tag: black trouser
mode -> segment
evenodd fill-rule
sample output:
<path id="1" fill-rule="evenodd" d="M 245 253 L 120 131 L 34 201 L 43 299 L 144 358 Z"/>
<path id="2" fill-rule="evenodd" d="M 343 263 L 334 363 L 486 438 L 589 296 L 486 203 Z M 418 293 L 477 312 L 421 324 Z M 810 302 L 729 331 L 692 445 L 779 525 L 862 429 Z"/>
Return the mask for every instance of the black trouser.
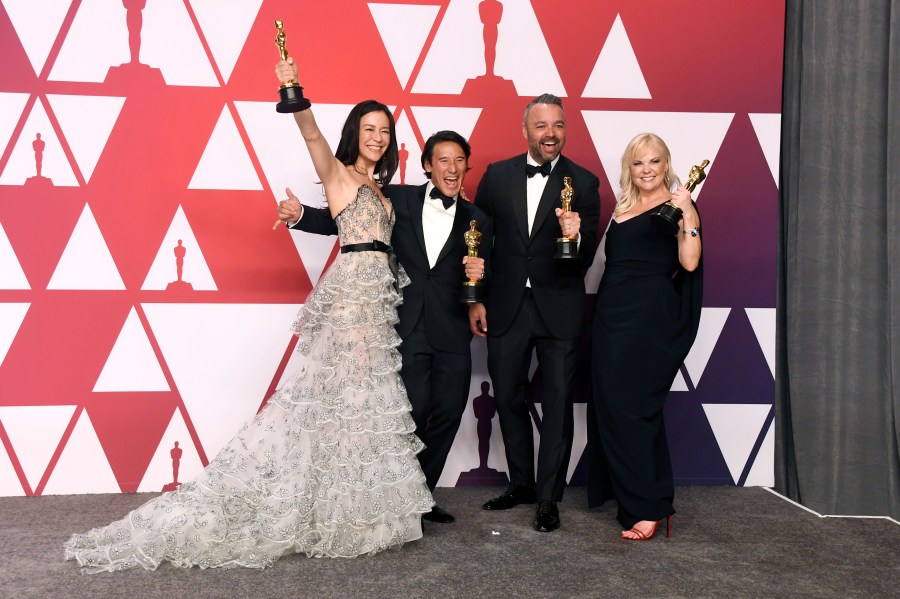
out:
<path id="1" fill-rule="evenodd" d="M 417 455 L 429 486 L 433 490 L 437 484 L 451 448 L 468 401 L 471 375 L 471 357 L 468 351 L 465 355 L 436 350 L 429 342 L 426 335 L 423 316 L 413 330 L 401 343 L 402 366 L 401 375 L 407 390 L 412 408 L 412 416 L 416 424 L 416 434 L 427 447 Z"/>
<path id="2" fill-rule="evenodd" d="M 488 337 L 488 368 L 494 387 L 495 397 L 505 448 L 511 482 L 528 485 L 535 483 L 538 500 L 561 501 L 563 493 L 571 450 L 574 425 L 573 420 L 572 396 L 577 362 L 578 338 L 560 339 L 553 336 L 538 311 L 529 288 L 511 326 L 501 335 Z M 542 384 L 541 401 L 542 410 L 540 443 L 538 456 L 537 477 L 534 471 L 534 447 L 532 423 L 527 400 L 529 384 L 528 375 L 532 353 L 536 349 Z"/>

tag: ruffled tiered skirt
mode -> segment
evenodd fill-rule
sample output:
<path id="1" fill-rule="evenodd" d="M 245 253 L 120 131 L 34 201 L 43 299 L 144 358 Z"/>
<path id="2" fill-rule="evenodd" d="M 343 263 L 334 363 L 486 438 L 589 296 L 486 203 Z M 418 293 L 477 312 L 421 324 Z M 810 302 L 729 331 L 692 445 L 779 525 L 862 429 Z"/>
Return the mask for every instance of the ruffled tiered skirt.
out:
<path id="1" fill-rule="evenodd" d="M 88 572 L 123 570 L 136 567 L 156 569 L 164 560 L 181 567 L 269 567 L 284 554 L 303 553 L 311 557 L 349 557 L 375 553 L 421 537 L 421 515 L 434 505 L 415 454 L 422 450 L 400 375 L 399 337 L 394 329 L 400 297 L 395 290 L 385 255 L 375 252 L 341 254 L 310 295 L 293 328 L 299 336 L 298 352 L 302 353 L 302 368 L 271 397 L 264 409 L 245 425 L 196 479 L 148 502 L 115 523 L 73 536 L 65 545 L 65 558 L 75 560 Z M 401 285 L 409 284 L 406 274 L 401 271 Z"/>

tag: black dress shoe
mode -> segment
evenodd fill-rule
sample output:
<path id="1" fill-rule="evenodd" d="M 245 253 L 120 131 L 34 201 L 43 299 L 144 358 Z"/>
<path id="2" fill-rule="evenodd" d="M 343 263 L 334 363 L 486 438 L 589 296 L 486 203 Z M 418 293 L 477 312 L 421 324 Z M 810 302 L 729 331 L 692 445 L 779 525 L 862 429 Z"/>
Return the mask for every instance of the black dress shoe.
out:
<path id="1" fill-rule="evenodd" d="M 550 532 L 560 527 L 560 520 L 558 508 L 555 502 L 542 500 L 538 502 L 534 523 L 534 529 L 541 532 Z"/>
<path id="2" fill-rule="evenodd" d="M 437 505 L 434 505 L 430 512 L 425 513 L 422 515 L 422 519 L 432 522 L 439 523 L 451 523 L 455 522 L 455 517 Z"/>
<path id="3" fill-rule="evenodd" d="M 513 483 L 511 483 L 503 494 L 495 498 L 488 500 L 482 507 L 486 510 L 506 510 L 521 504 L 533 504 L 536 500 L 536 495 L 534 487 Z"/>

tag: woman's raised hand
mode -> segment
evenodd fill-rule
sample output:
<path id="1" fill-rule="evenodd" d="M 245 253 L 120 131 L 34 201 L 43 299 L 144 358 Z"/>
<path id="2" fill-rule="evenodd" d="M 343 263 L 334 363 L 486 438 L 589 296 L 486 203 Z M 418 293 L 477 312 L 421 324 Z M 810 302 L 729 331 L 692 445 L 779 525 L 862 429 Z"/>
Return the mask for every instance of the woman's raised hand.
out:
<path id="1" fill-rule="evenodd" d="M 277 63 L 275 69 L 275 74 L 281 83 L 298 82 L 299 77 L 298 73 L 298 69 L 294 61 L 293 57 L 289 56 L 286 60 L 282 60 Z"/>

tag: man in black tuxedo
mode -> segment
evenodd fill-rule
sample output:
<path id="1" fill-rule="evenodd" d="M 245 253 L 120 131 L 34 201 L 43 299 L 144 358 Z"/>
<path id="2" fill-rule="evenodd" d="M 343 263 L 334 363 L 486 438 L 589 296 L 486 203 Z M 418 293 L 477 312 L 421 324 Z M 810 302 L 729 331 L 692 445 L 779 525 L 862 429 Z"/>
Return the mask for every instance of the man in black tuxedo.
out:
<path id="1" fill-rule="evenodd" d="M 489 165 L 477 189 L 475 204 L 492 218 L 495 233 L 490 264 L 490 282 L 487 303 L 470 306 L 471 331 L 487 338 L 488 362 L 509 468 L 510 484 L 504 493 L 482 505 L 486 510 L 505 510 L 522 503 L 538 503 L 533 528 L 546 533 L 560 526 L 557 504 L 562 498 L 572 443 L 573 427 L 572 395 L 579 341 L 584 325 L 585 293 L 583 278 L 596 250 L 600 203 L 597 177 L 560 154 L 565 144 L 566 121 L 560 98 L 546 93 L 533 100 L 524 112 L 523 133 L 529 147 L 528 153 Z M 527 402 L 529 366 L 535 348 L 542 375 L 542 420 L 536 477 L 531 418 Z M 555 260 L 556 240 L 564 234 L 577 237 L 578 259 Z M 570 212 L 563 214 L 560 207 L 564 176 L 571 177 L 574 194 Z"/>
<path id="2" fill-rule="evenodd" d="M 399 261 L 411 279 L 411 284 L 403 289 L 403 303 L 399 306 L 397 330 L 401 338 L 402 377 L 409 396 L 417 434 L 426 447 L 418 456 L 429 487 L 433 491 L 439 479 L 467 404 L 471 374 L 470 331 L 467 305 L 460 301 L 464 279 L 483 279 L 485 259 L 490 253 L 491 220 L 473 204 L 459 199 L 471 151 L 468 142 L 455 131 L 439 131 L 427 140 L 422 153 L 422 165 L 430 181 L 422 186 L 388 185 L 382 191 L 391 201 L 396 217 L 391 243 Z M 279 217 L 295 229 L 321 234 L 337 234 L 337 228 L 327 209 L 303 208 L 288 190 L 289 199 L 280 203 Z M 483 239 L 478 258 L 468 258 L 464 235 L 474 219 Z M 436 505 L 423 519 L 449 524 L 455 518 Z"/>

